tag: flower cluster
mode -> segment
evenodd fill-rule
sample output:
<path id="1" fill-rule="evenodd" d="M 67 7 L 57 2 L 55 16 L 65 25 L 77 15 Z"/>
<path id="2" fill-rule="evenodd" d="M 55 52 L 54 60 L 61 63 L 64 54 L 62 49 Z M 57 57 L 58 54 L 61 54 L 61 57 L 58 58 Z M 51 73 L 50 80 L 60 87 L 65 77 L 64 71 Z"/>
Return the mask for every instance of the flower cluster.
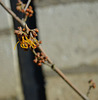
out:
<path id="1" fill-rule="evenodd" d="M 42 41 L 38 41 L 36 38 L 38 30 L 39 29 L 35 29 L 31 30 L 30 29 L 26 30 L 24 27 L 22 30 L 22 27 L 18 27 L 18 30 L 15 30 L 15 34 L 17 35 L 19 41 L 17 43 L 15 47 L 16 49 L 17 44 L 20 43 L 21 48 L 25 49 L 25 50 L 29 48 L 34 49 L 36 49 L 39 45 L 41 42 Z"/>
<path id="2" fill-rule="evenodd" d="M 28 50 L 28 48 L 33 49 L 31 50 L 35 50 L 34 53 L 35 55 L 35 59 L 33 60 L 36 64 L 37 63 L 38 66 L 41 66 L 42 64 L 43 62 L 44 64 L 46 60 L 47 62 L 47 58 L 43 52 L 39 53 L 41 52 L 37 52 L 36 54 L 36 50 L 35 49 L 38 47 L 40 47 L 38 46 L 42 43 L 39 39 L 39 41 L 36 39 L 37 35 L 38 29 L 32 29 L 32 30 L 24 28 L 22 30 L 22 27 L 18 27 L 18 30 L 15 30 L 15 34 L 17 35 L 19 41 L 17 42 L 14 48 L 15 49 L 18 43 L 20 43 L 20 47 L 24 49 L 24 50 Z"/>
<path id="3" fill-rule="evenodd" d="M 27 17 L 28 15 L 30 18 L 33 14 L 33 11 L 31 6 L 28 7 L 30 8 L 27 8 L 25 13 Z"/>
<path id="4" fill-rule="evenodd" d="M 96 84 L 92 81 L 94 80 L 89 80 L 88 82 L 90 86 L 88 87 L 92 88 L 96 88 Z"/>
<path id="5" fill-rule="evenodd" d="M 41 54 L 39 51 L 37 54 L 36 52 L 35 59 L 33 61 L 35 64 L 36 62 L 38 66 L 41 66 L 42 64 L 43 62 L 44 64 L 46 60 L 47 62 L 47 58 L 42 51 Z"/>
<path id="6" fill-rule="evenodd" d="M 21 0 L 18 0 L 17 6 L 16 9 L 21 12 L 26 14 L 26 16 L 31 17 L 33 15 L 33 11 L 31 6 L 29 6 L 25 11 L 26 4 L 23 4 Z"/>
<path id="7" fill-rule="evenodd" d="M 37 40 L 36 38 L 37 36 L 38 31 L 39 33 L 38 29 L 29 29 L 26 25 L 26 27 L 22 29 L 22 27 L 18 27 L 18 30 L 15 30 L 15 34 L 17 35 L 19 41 L 17 42 L 14 49 L 15 49 L 18 43 L 20 43 L 20 47 L 24 49 L 24 50 L 28 50 L 29 47 L 32 51 L 33 51 L 35 55 L 35 59 L 33 60 L 36 64 L 37 63 L 38 66 L 41 66 L 43 62 L 44 64 L 46 60 L 47 62 L 47 58 L 43 52 L 36 52 L 35 48 L 36 50 L 37 46 L 38 48 L 39 46 L 42 42 Z M 26 7 L 26 4 L 24 4 L 20 1 L 22 0 L 18 0 L 17 6 L 16 9 L 21 12 L 24 13 L 25 13 L 26 17 L 25 15 L 25 20 L 23 21 L 26 21 L 28 16 L 31 17 L 33 15 L 33 11 L 31 6 Z"/>
<path id="8" fill-rule="evenodd" d="M 94 80 L 89 80 L 88 83 L 89 83 L 89 87 L 87 93 L 87 97 L 89 95 L 92 88 L 95 89 L 96 88 L 96 84 L 92 81 Z"/>

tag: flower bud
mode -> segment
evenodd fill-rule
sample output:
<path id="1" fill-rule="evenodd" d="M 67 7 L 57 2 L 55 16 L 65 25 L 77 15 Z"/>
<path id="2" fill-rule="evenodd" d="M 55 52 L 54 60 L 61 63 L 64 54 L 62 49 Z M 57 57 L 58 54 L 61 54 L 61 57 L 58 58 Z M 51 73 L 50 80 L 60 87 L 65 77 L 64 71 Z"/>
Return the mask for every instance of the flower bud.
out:
<path id="1" fill-rule="evenodd" d="M 39 63 L 36 65 L 40 66 L 43 64 Z"/>
<path id="2" fill-rule="evenodd" d="M 39 60 L 35 59 L 33 61 L 34 63 L 38 63 L 36 62 Z"/>
<path id="3" fill-rule="evenodd" d="M 40 31 L 37 29 L 37 28 L 33 30 L 38 33 Z"/>

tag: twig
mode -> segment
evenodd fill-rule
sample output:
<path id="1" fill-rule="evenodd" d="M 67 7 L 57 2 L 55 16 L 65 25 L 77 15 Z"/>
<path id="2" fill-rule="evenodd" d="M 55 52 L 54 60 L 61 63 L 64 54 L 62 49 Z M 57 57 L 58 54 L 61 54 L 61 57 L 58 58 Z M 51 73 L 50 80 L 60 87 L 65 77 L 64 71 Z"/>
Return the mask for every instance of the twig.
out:
<path id="1" fill-rule="evenodd" d="M 50 66 L 52 70 L 53 69 L 66 83 L 77 93 L 77 94 L 81 96 L 81 98 L 83 98 L 85 100 L 89 100 L 89 98 L 78 90 L 73 84 L 72 86 L 72 84 L 67 78 L 61 71 L 60 69 L 55 66 L 49 58 L 47 58 L 48 62 L 53 66 Z M 43 52 L 45 56 L 49 57 L 45 54 L 45 53 L 41 46 L 37 47 L 39 48 L 39 50 Z M 48 66 L 49 66 L 49 65 L 48 64 Z"/>
<path id="2" fill-rule="evenodd" d="M 89 95 L 92 87 L 90 86 L 88 90 L 86 96 L 87 94 L 87 98 Z"/>
<path id="3" fill-rule="evenodd" d="M 89 85 L 89 86 L 86 96 L 87 94 L 87 98 L 88 97 L 90 93 L 92 88 L 95 89 L 96 87 L 95 81 L 94 83 L 92 79 L 88 81 Z"/>
<path id="4" fill-rule="evenodd" d="M 55 66 L 49 58 L 45 53 L 44 51 L 40 45 L 38 48 L 42 53 L 43 51 L 44 55 L 48 57 L 47 59 L 48 61 L 51 65 L 50 67 L 64 80 L 78 95 L 84 100 L 89 100 L 89 98 L 78 90 L 73 84 L 72 86 L 72 84 L 60 70 L 60 69 Z M 24 27 L 27 27 L 28 28 L 26 24 L 24 24 L 20 18 L 16 16 L 16 14 L 9 9 L 5 7 L 5 5 L 0 1 L 1 6 L 11 15 Z M 49 66 L 49 65 L 48 64 L 48 66 Z"/>
<path id="5" fill-rule="evenodd" d="M 9 9 L 3 4 L 1 0 L 0 1 L 0 3 L 3 8 L 11 15 L 14 17 L 12 18 L 15 18 L 24 28 L 26 24 L 26 23 L 21 20 L 13 11 Z"/>
<path id="6" fill-rule="evenodd" d="M 24 10 L 25 12 L 28 7 L 31 1 L 32 0 L 28 0 L 28 1 Z"/>

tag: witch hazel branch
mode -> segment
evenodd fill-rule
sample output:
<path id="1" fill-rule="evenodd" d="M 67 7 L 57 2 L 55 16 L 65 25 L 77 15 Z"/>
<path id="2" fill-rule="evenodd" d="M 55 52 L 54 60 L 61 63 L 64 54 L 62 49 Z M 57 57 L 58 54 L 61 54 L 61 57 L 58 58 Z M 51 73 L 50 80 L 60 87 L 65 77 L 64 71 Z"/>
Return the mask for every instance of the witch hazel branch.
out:
<path id="1" fill-rule="evenodd" d="M 32 17 L 34 12 L 32 7 L 30 6 L 29 5 L 31 0 L 28 0 L 27 4 L 25 4 L 20 0 L 18 0 L 18 3 L 16 5 L 16 9 L 20 12 L 25 14 L 25 18 L 20 19 L 13 11 L 9 9 L 3 4 L 1 0 L 0 1 L 0 3 L 3 8 L 15 19 L 22 25 L 18 27 L 16 31 L 15 29 L 15 34 L 16 34 L 18 38 L 18 42 L 16 44 L 14 48 L 14 50 L 19 43 L 20 45 L 20 47 L 25 50 L 27 51 L 29 49 L 34 53 L 35 57 L 33 60 L 33 62 L 37 64 L 39 66 L 43 65 L 41 64 L 45 64 L 47 65 L 59 75 L 73 90 L 84 100 L 89 100 L 89 98 L 85 95 L 72 84 L 62 72 L 50 59 L 46 54 L 42 48 L 40 44 L 43 42 L 39 40 L 37 40 L 37 33 L 39 32 L 37 28 L 35 29 L 31 29 L 27 26 L 26 22 L 27 18 Z M 36 50 L 37 49 L 39 50 Z"/>

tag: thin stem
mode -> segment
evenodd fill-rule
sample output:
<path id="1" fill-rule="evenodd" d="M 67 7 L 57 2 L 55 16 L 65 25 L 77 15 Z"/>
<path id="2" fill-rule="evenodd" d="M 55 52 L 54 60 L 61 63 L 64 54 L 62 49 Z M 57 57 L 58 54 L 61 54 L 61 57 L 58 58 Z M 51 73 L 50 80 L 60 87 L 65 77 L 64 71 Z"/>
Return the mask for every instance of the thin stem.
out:
<path id="1" fill-rule="evenodd" d="M 28 1 L 24 10 L 25 12 L 28 7 L 31 1 L 32 0 L 28 0 Z"/>
<path id="2" fill-rule="evenodd" d="M 25 15 L 24 21 L 26 22 L 26 21 L 28 17 L 28 16 Z"/>
<path id="3" fill-rule="evenodd" d="M 81 92 L 79 92 L 81 91 L 77 89 L 67 78 L 61 71 L 61 70 L 56 67 L 53 67 L 52 65 L 52 69 L 57 73 L 58 73 L 59 76 L 72 88 L 83 100 L 89 100 L 89 98 Z"/>
<path id="4" fill-rule="evenodd" d="M 89 95 L 92 87 L 90 85 L 89 88 L 87 92 L 87 98 Z"/>
<path id="5" fill-rule="evenodd" d="M 11 15 L 14 17 L 12 18 L 15 18 L 24 28 L 26 24 L 25 25 L 25 21 L 24 23 L 14 12 L 6 7 L 1 1 L 1 0 L 0 1 L 0 3 L 3 8 Z"/>
<path id="6" fill-rule="evenodd" d="M 51 64 L 53 64 L 51 60 L 44 51 L 42 47 L 40 46 L 37 48 L 44 53 L 44 55 L 48 57 L 47 61 Z"/>
<path id="7" fill-rule="evenodd" d="M 38 48 L 42 53 L 43 51 L 44 55 L 48 57 L 48 59 L 47 59 L 49 63 L 48 66 L 50 65 L 49 64 L 53 66 L 50 66 L 64 81 L 78 94 L 83 100 L 89 100 L 89 98 L 78 90 L 73 84 L 72 86 L 72 84 L 67 78 L 60 70 L 60 69 L 55 66 L 54 65 L 48 56 L 47 56 L 41 46 L 38 47 Z M 27 25 L 23 23 L 21 19 L 20 18 L 16 16 L 16 14 L 9 9 L 5 7 L 5 5 L 0 1 L 1 6 L 11 15 L 24 27 L 27 27 L 25 28 L 29 29 Z M 32 52 L 34 52 L 33 50 Z"/>
<path id="8" fill-rule="evenodd" d="M 52 65 L 46 62 L 44 62 L 44 64 L 51 67 Z"/>
<path id="9" fill-rule="evenodd" d="M 47 58 L 48 62 L 51 64 L 50 67 L 63 79 L 75 92 L 80 96 L 82 96 L 80 97 L 84 100 L 89 100 L 89 98 L 78 90 L 73 84 L 72 86 L 72 84 L 67 78 L 61 71 L 60 69 L 55 66 L 49 58 Z M 41 46 L 39 46 L 39 50 L 43 52 L 45 56 L 49 57 L 45 54 L 45 53 Z M 48 65 L 49 67 L 49 64 Z M 52 66 L 51 67 L 51 65 L 52 65 Z M 54 65 L 54 66 L 53 67 L 53 65 Z"/>

